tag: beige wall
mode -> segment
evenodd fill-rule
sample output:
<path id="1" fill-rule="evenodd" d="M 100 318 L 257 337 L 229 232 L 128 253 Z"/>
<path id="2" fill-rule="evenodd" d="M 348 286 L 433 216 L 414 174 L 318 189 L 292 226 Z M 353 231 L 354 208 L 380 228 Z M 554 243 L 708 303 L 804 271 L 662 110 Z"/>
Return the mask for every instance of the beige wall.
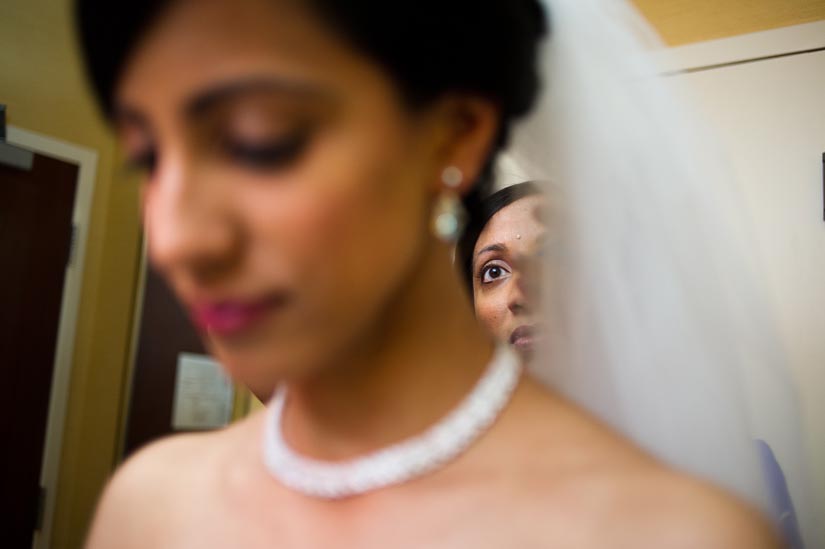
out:
<path id="1" fill-rule="evenodd" d="M 726 157 L 737 179 L 739 203 L 751 223 L 750 239 L 762 282 L 774 315 L 772 319 L 782 339 L 787 365 L 802 421 L 802 440 L 810 463 L 804 475 L 780 436 L 773 440 L 769 434 L 786 430 L 784 413 L 774 414 L 776 402 L 760 402 L 761 413 L 753 427 L 772 443 L 785 473 L 803 530 L 811 537 L 807 540 L 810 547 L 825 547 L 814 543 L 815 534 L 825 543 L 825 524 L 815 522 L 814 509 L 805 504 L 804 491 L 825 511 L 825 430 L 821 425 L 825 410 L 822 394 L 825 383 L 825 341 L 821 335 L 825 322 L 825 289 L 822 284 L 825 267 L 825 226 L 822 221 L 822 166 L 820 159 L 825 146 L 825 106 L 822 101 L 825 84 L 825 51 L 814 53 L 683 74 L 674 78 L 699 100 L 699 106 L 713 123 L 717 138 L 726 151 Z M 753 370 L 749 385 L 769 387 L 776 383 L 775 372 Z"/>
<path id="2" fill-rule="evenodd" d="M 97 496 L 114 463 L 120 417 L 139 244 L 136 187 L 125 180 L 116 163 L 115 144 L 96 112 L 84 84 L 71 36 L 69 0 L 4 0 L 0 21 L 0 102 L 8 104 L 10 124 L 98 150 L 99 162 L 83 286 L 60 479 L 53 544 L 55 549 L 79 548 Z M 668 43 L 677 44 L 767 29 L 825 18 L 825 0 L 635 0 L 641 9 L 656 25 Z"/>
<path id="3" fill-rule="evenodd" d="M 82 79 L 71 34 L 69 1 L 64 0 L 2 0 L 0 19 L 0 102 L 8 104 L 9 124 L 93 149 L 99 152 L 99 159 L 79 317 L 58 494 L 53 548 L 80 548 L 88 519 L 99 490 L 112 467 L 119 413 L 139 237 L 138 227 L 136 186 L 120 180 L 113 139 L 97 116 Z"/>
<path id="4" fill-rule="evenodd" d="M 760 31 L 825 19 L 825 0 L 632 0 L 640 10 L 657 29 L 666 43 L 673 46 Z"/>

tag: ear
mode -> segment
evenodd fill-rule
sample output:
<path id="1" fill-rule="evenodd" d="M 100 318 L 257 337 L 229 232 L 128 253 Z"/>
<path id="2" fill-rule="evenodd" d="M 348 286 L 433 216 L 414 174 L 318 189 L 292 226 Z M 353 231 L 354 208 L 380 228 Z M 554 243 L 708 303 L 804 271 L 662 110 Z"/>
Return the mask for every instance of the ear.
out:
<path id="1" fill-rule="evenodd" d="M 466 194 L 476 181 L 484 168 L 499 129 L 500 111 L 491 100 L 477 96 L 457 94 L 452 94 L 441 99 L 437 109 L 440 129 L 439 149 L 437 155 L 440 166 L 435 182 L 438 191 L 442 189 L 441 171 L 449 166 L 454 166 L 461 171 L 463 178 L 457 190 L 460 195 Z"/>

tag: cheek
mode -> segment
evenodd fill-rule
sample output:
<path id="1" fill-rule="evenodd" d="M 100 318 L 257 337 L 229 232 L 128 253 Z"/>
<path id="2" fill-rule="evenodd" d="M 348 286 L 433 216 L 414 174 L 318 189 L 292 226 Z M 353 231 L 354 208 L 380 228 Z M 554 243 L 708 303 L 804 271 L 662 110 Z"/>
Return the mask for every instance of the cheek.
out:
<path id="1" fill-rule="evenodd" d="M 504 333 L 506 329 L 507 308 L 504 299 L 497 294 L 501 293 L 493 291 L 486 294 L 476 293 L 475 300 L 475 308 L 477 316 L 480 322 L 490 335 L 499 340 L 505 340 L 508 334 Z"/>
<path id="2" fill-rule="evenodd" d="M 425 196 L 420 182 L 415 181 L 413 163 L 397 148 L 376 143 L 366 144 L 351 140 L 348 147 L 341 143 L 321 147 L 291 176 L 275 183 L 263 198 L 259 195 L 248 197 L 246 207 L 254 210 L 255 226 L 253 230 L 262 241 L 260 261 L 269 263 L 268 270 L 277 269 L 288 272 L 289 279 L 301 289 L 305 300 L 313 305 L 310 315 L 322 315 L 330 320 L 360 314 L 355 308 L 369 310 L 371 300 L 378 299 L 397 278 L 420 243 L 424 226 Z"/>
<path id="3" fill-rule="evenodd" d="M 351 239 L 346 234 L 352 231 L 350 215 L 357 214 L 352 207 L 358 207 L 339 192 L 323 192 L 296 182 L 278 182 L 264 192 L 249 192 L 245 198 L 243 209 L 250 214 L 246 217 L 249 232 L 251 261 L 256 272 L 278 278 L 295 289 L 304 289 L 331 275 L 336 256 L 342 244 Z"/>

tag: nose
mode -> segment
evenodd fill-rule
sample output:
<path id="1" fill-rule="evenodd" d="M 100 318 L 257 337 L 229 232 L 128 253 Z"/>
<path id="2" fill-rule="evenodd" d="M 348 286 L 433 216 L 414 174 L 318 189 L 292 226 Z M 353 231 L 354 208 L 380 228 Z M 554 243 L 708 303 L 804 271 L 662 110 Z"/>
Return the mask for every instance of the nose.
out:
<path id="1" fill-rule="evenodd" d="M 239 253 L 238 229 L 233 221 L 230 202 L 223 185 L 206 177 L 197 177 L 194 167 L 181 159 L 171 159 L 164 164 L 159 165 L 154 178 L 146 187 L 143 204 L 143 212 L 149 255 L 154 265 L 164 273 L 183 273 L 201 282 L 221 276 L 232 267 Z"/>
<path id="2" fill-rule="evenodd" d="M 524 284 L 524 276 L 518 272 L 514 272 L 508 285 L 507 306 L 513 315 L 524 313 L 529 311 L 529 305 Z"/>

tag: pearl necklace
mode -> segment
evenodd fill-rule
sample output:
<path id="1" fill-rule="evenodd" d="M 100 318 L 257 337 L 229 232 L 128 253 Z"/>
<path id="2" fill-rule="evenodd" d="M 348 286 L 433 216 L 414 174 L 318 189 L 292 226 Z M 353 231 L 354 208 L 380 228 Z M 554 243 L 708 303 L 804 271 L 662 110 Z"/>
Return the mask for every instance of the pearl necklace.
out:
<path id="1" fill-rule="evenodd" d="M 271 474 L 283 484 L 296 491 L 319 498 L 338 499 L 362 494 L 385 487 L 402 483 L 423 475 L 443 466 L 460 455 L 491 426 L 511 397 L 522 371 L 518 359 L 508 347 L 499 347 L 485 372 L 474 388 L 453 411 L 421 434 L 352 460 L 337 462 L 322 461 L 302 456 L 294 452 L 284 441 L 281 430 L 281 418 L 287 391 L 280 387 L 267 408 L 263 445 L 264 463 Z"/>

